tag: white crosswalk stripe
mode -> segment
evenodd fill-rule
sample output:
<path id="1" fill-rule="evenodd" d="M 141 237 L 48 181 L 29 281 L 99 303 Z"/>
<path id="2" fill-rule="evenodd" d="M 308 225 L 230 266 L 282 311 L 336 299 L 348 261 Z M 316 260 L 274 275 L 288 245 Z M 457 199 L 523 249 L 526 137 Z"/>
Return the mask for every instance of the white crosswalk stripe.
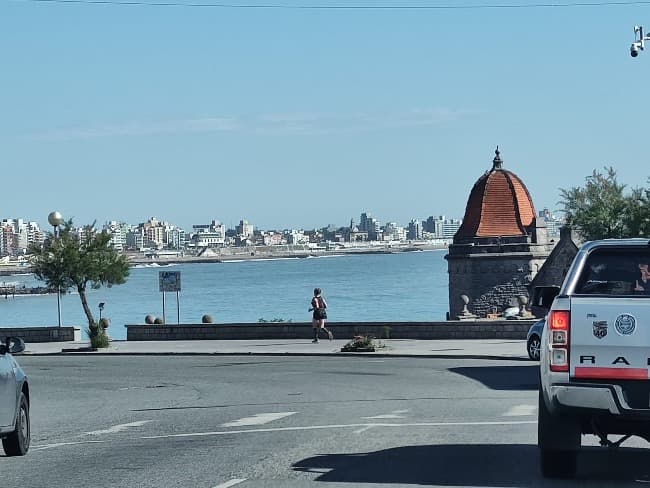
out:
<path id="1" fill-rule="evenodd" d="M 361 418 L 368 419 L 401 419 L 406 417 L 403 415 L 409 411 L 408 409 L 406 410 L 397 410 L 390 412 L 392 413 L 378 415 L 374 416 L 363 417 Z"/>
<path id="2" fill-rule="evenodd" d="M 225 423 L 220 426 L 225 427 L 238 427 L 256 425 L 261 425 L 293 415 L 298 412 L 276 412 L 274 413 L 262 413 Z"/>
<path id="3" fill-rule="evenodd" d="M 513 406 L 505 413 L 502 415 L 507 417 L 518 416 L 531 416 L 536 414 L 537 410 L 537 406 L 529 404 L 522 404 Z"/>

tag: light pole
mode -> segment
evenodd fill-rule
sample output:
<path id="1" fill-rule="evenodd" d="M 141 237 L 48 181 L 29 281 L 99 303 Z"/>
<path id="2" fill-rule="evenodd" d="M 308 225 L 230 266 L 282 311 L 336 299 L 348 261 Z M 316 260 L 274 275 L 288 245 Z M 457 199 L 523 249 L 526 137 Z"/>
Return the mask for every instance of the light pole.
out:
<path id="1" fill-rule="evenodd" d="M 630 53 L 632 57 L 637 57 L 640 51 L 643 51 L 645 46 L 645 41 L 650 41 L 650 35 L 644 35 L 643 26 L 634 26 L 635 39 L 630 48 Z"/>
<path id="2" fill-rule="evenodd" d="M 52 211 L 48 216 L 48 222 L 53 226 L 54 230 L 54 237 L 57 241 L 59 237 L 59 227 L 63 222 L 63 218 L 61 214 L 57 211 Z M 60 285 L 61 284 L 57 283 L 57 300 L 58 322 L 58 327 L 60 328 L 62 324 L 61 313 L 61 300 Z"/>
<path id="3" fill-rule="evenodd" d="M 102 319 L 102 312 L 104 308 L 105 304 L 104 302 L 100 302 L 98 305 L 99 311 L 99 319 L 100 323 Z"/>

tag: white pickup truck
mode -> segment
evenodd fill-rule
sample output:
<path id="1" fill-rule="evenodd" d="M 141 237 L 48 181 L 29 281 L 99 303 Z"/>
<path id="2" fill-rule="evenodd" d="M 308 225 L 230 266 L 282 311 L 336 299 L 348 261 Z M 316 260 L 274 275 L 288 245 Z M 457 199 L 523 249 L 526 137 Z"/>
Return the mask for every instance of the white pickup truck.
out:
<path id="1" fill-rule="evenodd" d="M 608 240 L 588 242 L 578 252 L 557 295 L 552 302 L 542 337 L 538 421 L 538 445 L 540 449 L 542 474 L 548 477 L 571 477 L 575 475 L 577 456 L 583 434 L 598 435 L 602 446 L 617 447 L 630 436 L 639 436 L 650 441 L 650 274 L 648 268 L 650 261 L 650 241 L 646 239 Z M 609 435 L 622 435 L 615 442 L 608 439 Z"/>

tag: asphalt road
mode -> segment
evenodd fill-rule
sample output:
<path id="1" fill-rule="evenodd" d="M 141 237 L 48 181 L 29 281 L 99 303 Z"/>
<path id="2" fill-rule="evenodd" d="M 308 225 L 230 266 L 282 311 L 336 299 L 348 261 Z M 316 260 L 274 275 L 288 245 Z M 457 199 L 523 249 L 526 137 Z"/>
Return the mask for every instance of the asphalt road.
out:
<path id="1" fill-rule="evenodd" d="M 613 452 L 590 446 L 580 456 L 577 481 L 544 481 L 539 473 L 536 440 L 537 364 L 524 362 L 448 359 L 344 357 L 86 357 L 53 356 L 18 358 L 32 380 L 32 448 L 25 458 L 0 458 L 0 487 L 176 487 L 209 488 L 288 487 L 461 486 L 476 487 L 603 486 L 639 486 L 650 482 L 650 464 L 643 440 Z M 586 444 L 597 446 L 593 437 Z"/>

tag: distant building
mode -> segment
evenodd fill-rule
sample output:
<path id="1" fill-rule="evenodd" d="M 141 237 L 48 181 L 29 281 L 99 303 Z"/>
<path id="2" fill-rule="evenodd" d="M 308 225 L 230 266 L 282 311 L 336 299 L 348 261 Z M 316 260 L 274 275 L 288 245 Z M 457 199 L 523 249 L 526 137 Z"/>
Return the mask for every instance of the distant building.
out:
<path id="1" fill-rule="evenodd" d="M 359 230 L 360 232 L 364 232 L 368 235 L 368 240 L 375 241 L 382 240 L 382 234 L 380 222 L 376 219 L 372 217 L 369 213 L 362 213 L 360 217 Z"/>
<path id="2" fill-rule="evenodd" d="M 447 219 L 444 215 L 436 217 L 430 216 L 423 223 L 423 232 L 426 232 L 430 236 L 439 239 L 452 239 L 462 224 L 462 220 L 456 219 Z"/>
<path id="3" fill-rule="evenodd" d="M 462 224 L 463 220 L 453 219 L 444 219 L 440 224 L 440 234 L 436 236 L 443 239 L 453 239 L 456 234 L 460 228 Z"/>
<path id="4" fill-rule="evenodd" d="M 381 236 L 381 240 L 386 241 L 406 241 L 406 230 L 394 222 L 388 222 L 384 227 Z"/>
<path id="5" fill-rule="evenodd" d="M 418 240 L 422 238 L 422 222 L 413 218 L 408 224 L 407 239 L 414 240 Z"/>
<path id="6" fill-rule="evenodd" d="M 110 234 L 111 236 L 111 244 L 116 251 L 121 252 L 127 249 L 127 236 L 131 230 L 131 226 L 123 222 L 113 221 L 109 221 L 104 224 L 102 230 Z"/>
<path id="7" fill-rule="evenodd" d="M 280 245 L 287 243 L 285 242 L 283 234 L 273 231 L 267 232 L 262 232 L 262 239 L 263 245 L 269 246 Z"/>
<path id="8" fill-rule="evenodd" d="M 246 220 L 240 220 L 240 223 L 236 227 L 236 231 L 237 235 L 241 238 L 246 239 L 253 237 L 254 233 L 254 226 Z"/>
<path id="9" fill-rule="evenodd" d="M 205 247 L 219 247 L 225 245 L 226 237 L 226 229 L 224 224 L 216 220 L 212 220 L 211 224 L 201 224 L 193 225 L 189 245 L 192 247 L 204 248 Z"/>
<path id="10" fill-rule="evenodd" d="M 285 231 L 284 235 L 287 243 L 294 245 L 301 244 L 305 244 L 309 242 L 309 238 L 305 234 L 303 231 L 293 230 L 288 230 L 290 231 Z"/>
<path id="11" fill-rule="evenodd" d="M 0 256 L 15 256 L 24 255 L 30 246 L 36 243 L 43 243 L 46 234 L 42 231 L 37 223 L 31 221 L 27 222 L 22 219 L 3 219 L 0 223 Z"/>
<path id="12" fill-rule="evenodd" d="M 555 216 L 548 208 L 544 208 L 543 210 L 539 211 L 538 216 L 540 218 L 546 223 L 547 231 L 550 238 L 556 238 L 560 237 L 561 231 L 562 228 L 565 224 L 564 220 L 560 218 Z"/>

